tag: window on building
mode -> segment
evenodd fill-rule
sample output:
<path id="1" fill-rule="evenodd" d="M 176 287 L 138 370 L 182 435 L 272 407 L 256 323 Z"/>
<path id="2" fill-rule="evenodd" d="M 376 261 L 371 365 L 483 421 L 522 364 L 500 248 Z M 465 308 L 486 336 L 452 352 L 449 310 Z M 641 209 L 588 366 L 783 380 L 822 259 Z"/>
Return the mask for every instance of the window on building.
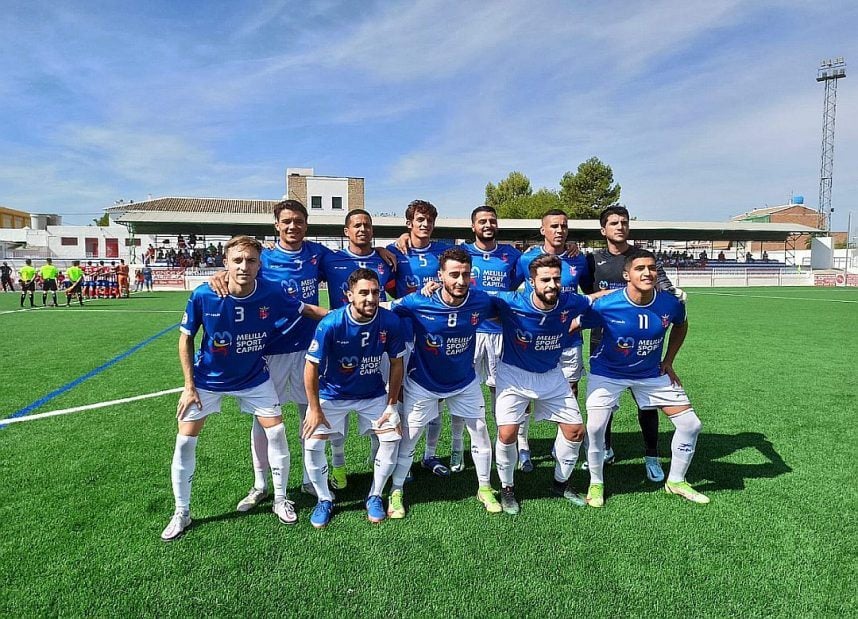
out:
<path id="1" fill-rule="evenodd" d="M 141 246 L 141 239 L 139 238 L 127 238 L 123 241 L 126 247 L 132 246 L 139 247 Z"/>
<path id="2" fill-rule="evenodd" d="M 322 197 L 320 196 L 311 196 L 311 209 L 321 209 L 322 207 Z"/>
<path id="3" fill-rule="evenodd" d="M 61 246 L 78 246 L 78 239 L 75 237 L 61 237 Z"/>
<path id="4" fill-rule="evenodd" d="M 342 202 L 342 197 L 338 196 L 334 196 L 333 198 L 332 196 L 332 209 L 337 210 L 342 210 L 343 207 Z"/>

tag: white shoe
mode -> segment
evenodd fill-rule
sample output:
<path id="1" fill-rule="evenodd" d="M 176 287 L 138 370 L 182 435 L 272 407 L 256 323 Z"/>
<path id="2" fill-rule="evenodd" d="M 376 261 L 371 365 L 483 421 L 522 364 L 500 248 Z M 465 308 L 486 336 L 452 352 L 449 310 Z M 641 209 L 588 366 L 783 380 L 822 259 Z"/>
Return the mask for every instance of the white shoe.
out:
<path id="1" fill-rule="evenodd" d="M 288 499 L 284 499 L 274 503 L 272 510 L 278 517 L 281 522 L 285 524 L 295 524 L 298 519 L 297 514 L 294 508 L 294 503 Z"/>
<path id="2" fill-rule="evenodd" d="M 664 481 L 665 475 L 659 459 L 658 457 L 645 456 L 645 463 L 646 475 L 649 480 L 656 483 Z"/>
<path id="3" fill-rule="evenodd" d="M 164 541 L 172 541 L 181 536 L 185 529 L 190 526 L 192 521 L 188 513 L 177 510 L 173 515 L 167 526 L 163 531 L 160 538 Z"/>
<path id="4" fill-rule="evenodd" d="M 250 489 L 246 497 L 241 500 L 235 509 L 240 512 L 245 512 L 249 511 L 269 496 L 267 489 L 258 489 L 254 487 Z"/>

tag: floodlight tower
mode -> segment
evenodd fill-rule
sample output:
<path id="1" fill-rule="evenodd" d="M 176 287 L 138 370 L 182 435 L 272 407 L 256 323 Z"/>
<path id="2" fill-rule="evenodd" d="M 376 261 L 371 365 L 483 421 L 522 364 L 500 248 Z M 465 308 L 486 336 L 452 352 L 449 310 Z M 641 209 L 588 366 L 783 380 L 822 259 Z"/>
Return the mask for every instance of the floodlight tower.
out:
<path id="1" fill-rule="evenodd" d="M 830 233 L 832 212 L 831 203 L 832 180 L 834 157 L 834 140 L 837 81 L 846 76 L 846 64 L 843 56 L 832 59 L 822 60 L 819 67 L 816 80 L 825 84 L 822 143 L 818 211 L 818 228 Z"/>

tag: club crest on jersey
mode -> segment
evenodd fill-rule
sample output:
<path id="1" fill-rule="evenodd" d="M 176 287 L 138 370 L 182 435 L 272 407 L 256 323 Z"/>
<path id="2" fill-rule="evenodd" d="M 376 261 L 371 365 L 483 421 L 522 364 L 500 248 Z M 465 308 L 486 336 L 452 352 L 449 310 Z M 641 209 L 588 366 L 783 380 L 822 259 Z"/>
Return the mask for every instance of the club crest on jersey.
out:
<path id="1" fill-rule="evenodd" d="M 478 312 L 472 312 L 471 315 L 470 321 L 472 325 L 476 326 L 479 324 L 480 320 L 480 313 Z"/>
<path id="2" fill-rule="evenodd" d="M 471 270 L 470 279 L 470 285 L 474 286 L 478 285 L 481 273 L 479 267 L 473 266 Z"/>
<path id="3" fill-rule="evenodd" d="M 345 374 L 352 374 L 357 367 L 358 363 L 358 356 L 351 356 L 349 357 L 344 357 L 339 360 L 341 372 Z"/>
<path id="4" fill-rule="evenodd" d="M 310 260 L 309 259 L 310 264 L 315 265 L 317 264 L 318 260 L 316 255 L 313 255 Z"/>
<path id="5" fill-rule="evenodd" d="M 298 294 L 299 289 L 298 282 L 292 278 L 288 280 L 284 280 L 280 283 L 285 293 L 290 296 L 294 296 Z"/>
<path id="6" fill-rule="evenodd" d="M 232 334 L 226 330 L 221 332 L 216 332 L 212 334 L 212 342 L 210 350 L 215 354 L 227 355 L 232 342 Z"/>
<path id="7" fill-rule="evenodd" d="M 533 336 L 530 332 L 521 330 L 522 329 L 516 329 L 515 336 L 516 337 L 515 344 L 523 350 L 527 349 L 528 345 L 532 342 Z"/>
<path id="8" fill-rule="evenodd" d="M 616 346 L 617 350 L 625 356 L 629 356 L 634 346 L 635 342 L 634 338 L 630 337 L 620 337 L 617 339 Z"/>
<path id="9" fill-rule="evenodd" d="M 568 319 L 569 315 L 569 310 L 563 310 L 562 312 L 561 310 L 559 317 L 561 324 L 565 324 Z"/>
<path id="10" fill-rule="evenodd" d="M 377 267 L 377 271 L 379 275 L 384 275 L 385 273 L 385 267 L 383 262 L 380 262 Z"/>
<path id="11" fill-rule="evenodd" d="M 261 306 L 263 307 L 259 307 L 259 317 L 262 321 L 263 320 L 267 319 L 269 315 L 269 307 L 265 306 Z"/>
<path id="12" fill-rule="evenodd" d="M 507 263 L 509 259 L 507 253 L 502 253 L 500 256 L 501 260 L 506 263 Z"/>
<path id="13" fill-rule="evenodd" d="M 443 345 L 443 337 L 439 335 L 434 335 L 430 333 L 426 333 L 425 340 L 424 349 L 430 353 L 438 356 Z"/>
<path id="14" fill-rule="evenodd" d="M 661 315 L 661 323 L 663 328 L 666 329 L 669 327 L 670 323 L 670 318 L 671 318 L 669 314 L 664 314 L 666 315 Z"/>
<path id="15" fill-rule="evenodd" d="M 380 330 L 379 333 L 379 339 L 380 343 L 385 344 L 387 340 L 387 331 L 385 330 Z"/>

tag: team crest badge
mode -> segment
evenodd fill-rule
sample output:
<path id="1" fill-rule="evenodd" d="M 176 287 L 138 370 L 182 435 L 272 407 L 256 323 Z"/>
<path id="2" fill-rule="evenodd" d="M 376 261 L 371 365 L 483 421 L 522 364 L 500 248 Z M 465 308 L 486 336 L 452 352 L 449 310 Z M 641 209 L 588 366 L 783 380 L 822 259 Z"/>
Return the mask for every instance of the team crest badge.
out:
<path id="1" fill-rule="evenodd" d="M 559 317 L 562 324 L 565 324 L 568 319 L 569 315 L 569 311 L 567 310 L 562 310 Z"/>
<path id="2" fill-rule="evenodd" d="M 384 263 L 379 263 L 377 269 L 379 275 L 383 275 L 385 274 L 385 270 Z"/>
<path id="3" fill-rule="evenodd" d="M 315 255 L 313 255 L 310 260 L 310 264 L 315 265 L 317 264 L 317 256 Z"/>
<path id="4" fill-rule="evenodd" d="M 265 306 L 263 306 L 259 308 L 259 317 L 261 320 L 265 320 L 268 318 L 269 314 L 269 307 Z"/>
<path id="5" fill-rule="evenodd" d="M 387 340 L 387 331 L 382 329 L 379 333 L 379 341 L 383 344 L 385 344 Z"/>
<path id="6" fill-rule="evenodd" d="M 470 321 L 472 325 L 476 326 L 479 324 L 480 320 L 480 313 L 478 312 L 472 312 L 471 316 Z"/>
<path id="7" fill-rule="evenodd" d="M 500 257 L 503 262 L 507 263 L 508 261 L 508 254 L 504 253 L 500 255 Z"/>
<path id="8" fill-rule="evenodd" d="M 569 268 L 570 275 L 574 277 L 577 275 L 577 270 L 576 266 L 572 265 L 570 265 Z"/>
<path id="9" fill-rule="evenodd" d="M 661 316 L 661 323 L 663 328 L 666 329 L 669 327 L 670 323 L 670 314 L 666 314 Z"/>

